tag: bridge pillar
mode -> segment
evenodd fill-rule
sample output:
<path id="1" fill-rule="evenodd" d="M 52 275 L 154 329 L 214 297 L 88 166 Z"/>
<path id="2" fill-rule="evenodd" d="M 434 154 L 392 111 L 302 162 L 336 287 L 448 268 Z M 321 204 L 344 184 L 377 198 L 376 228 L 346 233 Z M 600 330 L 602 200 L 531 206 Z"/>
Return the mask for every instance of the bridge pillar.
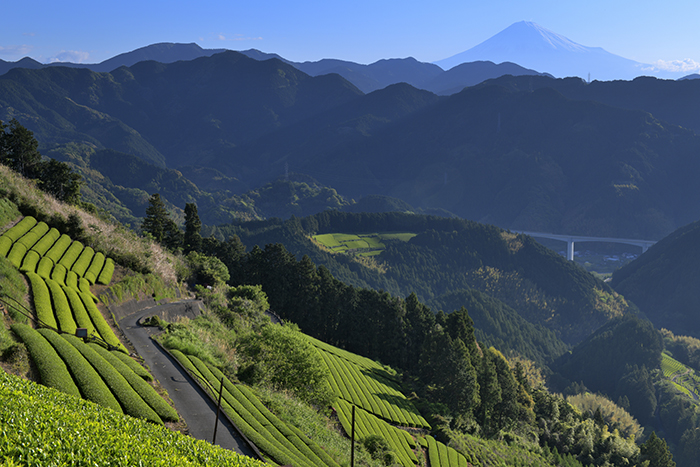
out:
<path id="1" fill-rule="evenodd" d="M 568 239 L 567 242 L 567 259 L 571 261 L 575 260 L 574 259 L 574 243 L 573 239 Z"/>

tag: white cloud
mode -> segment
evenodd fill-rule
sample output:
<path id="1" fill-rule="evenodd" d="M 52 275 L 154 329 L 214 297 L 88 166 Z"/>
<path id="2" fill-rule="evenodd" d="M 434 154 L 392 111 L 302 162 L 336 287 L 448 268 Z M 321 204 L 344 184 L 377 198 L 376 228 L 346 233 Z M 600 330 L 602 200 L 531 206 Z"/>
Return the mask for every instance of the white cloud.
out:
<path id="1" fill-rule="evenodd" d="M 24 44 L 22 45 L 16 45 L 0 46 L 0 55 L 17 56 L 25 56 L 29 54 L 33 48 L 33 46 Z"/>
<path id="2" fill-rule="evenodd" d="M 246 37 L 241 34 L 237 34 L 232 37 L 221 34 L 215 34 L 215 40 L 224 41 L 254 41 L 263 40 L 263 37 Z"/>
<path id="3" fill-rule="evenodd" d="M 696 62 L 695 60 L 687 58 L 683 60 L 673 60 L 667 61 L 663 60 L 659 60 L 652 64 L 655 69 L 666 71 L 675 72 L 681 72 L 686 73 L 700 71 L 700 62 Z"/>
<path id="4" fill-rule="evenodd" d="M 22 33 L 23 37 L 24 36 L 34 37 L 36 34 L 32 32 L 25 32 L 27 33 Z"/>
<path id="5" fill-rule="evenodd" d="M 63 50 L 48 60 L 49 63 L 58 62 L 84 63 L 88 60 L 89 56 L 89 52 L 79 51 L 69 51 Z"/>

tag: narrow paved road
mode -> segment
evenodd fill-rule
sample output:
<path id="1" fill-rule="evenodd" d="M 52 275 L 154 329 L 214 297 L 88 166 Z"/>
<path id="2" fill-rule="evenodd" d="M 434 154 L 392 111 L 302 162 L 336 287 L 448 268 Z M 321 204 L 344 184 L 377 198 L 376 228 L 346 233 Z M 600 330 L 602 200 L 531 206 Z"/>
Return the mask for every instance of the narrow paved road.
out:
<path id="1" fill-rule="evenodd" d="M 140 356 L 144 358 L 153 375 L 167 391 L 176 408 L 187 424 L 191 437 L 212 442 L 217 410 L 216 406 L 210 399 L 180 366 L 149 337 L 155 332 L 155 328 L 139 326 L 138 322 L 142 317 L 158 314 L 158 306 L 140 310 L 119 319 L 118 324 L 126 336 L 131 342 Z M 221 417 L 217 432 L 216 444 L 227 449 L 233 450 L 250 457 L 256 457 L 254 452 L 225 418 Z M 172 304 L 161 306 L 171 308 Z"/>

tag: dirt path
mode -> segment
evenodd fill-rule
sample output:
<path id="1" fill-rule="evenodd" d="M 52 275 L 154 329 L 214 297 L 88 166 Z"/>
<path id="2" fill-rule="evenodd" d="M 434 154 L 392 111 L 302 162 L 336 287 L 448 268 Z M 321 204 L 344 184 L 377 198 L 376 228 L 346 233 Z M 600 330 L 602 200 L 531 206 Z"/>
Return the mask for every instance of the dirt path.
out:
<path id="1" fill-rule="evenodd" d="M 149 367 L 153 375 L 167 391 L 176 408 L 187 424 L 191 437 L 212 442 L 217 409 L 214 403 L 165 351 L 150 338 L 156 332 L 155 328 L 139 326 L 138 322 L 143 317 L 157 315 L 171 315 L 178 314 L 178 307 L 184 313 L 192 313 L 197 302 L 190 300 L 170 304 L 159 305 L 152 301 L 136 303 L 132 302 L 123 307 L 116 307 L 113 312 L 120 328 Z M 217 445 L 251 457 L 257 457 L 255 453 L 237 431 L 225 418 L 220 417 L 216 441 Z"/>

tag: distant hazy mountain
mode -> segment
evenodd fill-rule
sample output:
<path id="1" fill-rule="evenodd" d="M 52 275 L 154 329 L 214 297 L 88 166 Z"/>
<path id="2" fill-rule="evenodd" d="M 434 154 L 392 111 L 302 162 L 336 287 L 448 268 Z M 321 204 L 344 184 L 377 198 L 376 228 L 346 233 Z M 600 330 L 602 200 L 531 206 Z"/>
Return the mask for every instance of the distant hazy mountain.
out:
<path id="1" fill-rule="evenodd" d="M 184 60 L 192 60 L 200 57 L 213 55 L 227 50 L 225 49 L 204 49 L 194 43 L 187 44 L 177 43 L 160 43 L 147 46 L 125 53 L 121 54 L 99 63 L 91 64 L 64 62 L 56 62 L 48 64 L 43 64 L 30 58 L 26 57 L 16 62 L 7 62 L 0 59 L 0 76 L 15 68 L 39 69 L 39 68 L 60 66 L 74 68 L 84 68 L 99 72 L 109 72 L 123 66 L 131 66 L 139 62 L 151 60 L 163 63 L 172 63 Z"/>
<path id="2" fill-rule="evenodd" d="M 354 84 L 361 90 L 366 93 L 381 89 L 393 84 L 404 82 L 418 88 L 423 88 L 423 84 L 444 72 L 441 68 L 436 65 L 417 61 L 411 57 L 401 59 L 393 59 L 381 60 L 369 65 L 364 65 L 346 61 L 325 59 L 317 62 L 296 63 L 294 66 L 308 74 L 315 76 L 323 74 L 335 73 L 339 74 Z"/>
<path id="3" fill-rule="evenodd" d="M 16 62 L 11 62 L 5 61 L 0 59 L 0 76 L 6 73 L 10 70 L 14 68 L 39 69 L 46 66 L 37 61 L 28 57 L 25 57 L 20 60 Z"/>
<path id="4" fill-rule="evenodd" d="M 527 92 L 545 88 L 555 89 L 570 99 L 594 101 L 621 108 L 645 111 L 664 121 L 691 129 L 700 134 L 700 114 L 697 110 L 700 106 L 700 81 L 695 79 L 677 80 L 669 80 L 650 77 L 638 77 L 631 81 L 595 81 L 588 83 L 579 78 L 569 78 L 557 79 L 539 76 L 503 76 L 482 84 L 485 85 L 499 85 L 510 89 Z"/>
<path id="5" fill-rule="evenodd" d="M 681 78 L 678 79 L 680 80 L 687 80 L 700 79 L 700 74 L 696 74 L 693 74 L 685 76 Z"/>
<path id="6" fill-rule="evenodd" d="M 131 66 L 142 61 L 153 60 L 162 63 L 172 63 L 184 60 L 193 60 L 200 57 L 208 56 L 225 51 L 227 49 L 204 49 L 195 43 L 184 44 L 180 43 L 158 43 L 137 49 L 133 51 L 121 54 L 95 65 L 91 65 L 85 66 L 93 71 L 102 72 L 108 72 L 113 70 L 122 66 Z M 64 65 L 59 63 L 55 63 L 51 65 Z"/>
<path id="7" fill-rule="evenodd" d="M 137 156 L 157 168 L 193 167 L 200 184 L 230 190 L 234 195 L 269 182 L 290 171 L 307 175 L 355 199 L 374 194 L 401 199 L 418 209 L 440 208 L 470 219 L 484 221 L 512 229 L 633 238 L 661 238 L 679 226 L 700 219 L 700 193 L 696 188 L 700 173 L 700 134 L 654 118 L 658 113 L 691 129 L 698 80 L 673 81 L 648 78 L 629 81 L 583 83 L 580 79 L 560 80 L 538 76 L 502 77 L 445 97 L 401 83 L 365 95 L 337 73 L 313 77 L 278 59 L 258 61 L 231 51 L 165 65 L 151 60 L 105 73 L 70 68 L 14 69 L 0 77 L 0 120 L 16 117 L 33 132 L 44 148 L 64 147 L 70 152 L 109 149 Z M 181 193 L 185 183 L 175 172 L 167 172 L 173 192 Z M 658 105 L 659 95 L 684 105 Z M 213 199 L 209 206 L 224 205 L 225 200 Z M 153 191 L 157 186 L 124 188 Z"/>
<path id="8" fill-rule="evenodd" d="M 592 80 L 630 79 L 641 75 L 653 73 L 650 66 L 612 54 L 599 47 L 586 47 L 532 22 L 523 21 L 515 23 L 489 39 L 466 51 L 434 63 L 447 70 L 463 63 L 483 60 L 487 60 L 499 63 L 508 61 L 559 77 L 577 76 L 588 80 L 589 73 Z M 654 75 L 660 76 L 659 72 Z"/>
<path id="9" fill-rule="evenodd" d="M 539 74 L 535 71 L 526 69 L 514 64 L 505 64 L 495 65 L 481 62 L 445 72 L 437 65 L 418 61 L 411 57 L 400 59 L 384 59 L 368 65 L 334 59 L 325 59 L 313 62 L 293 62 L 273 53 L 266 53 L 256 49 L 249 49 L 239 52 L 247 57 L 260 61 L 278 59 L 311 76 L 317 76 L 335 73 L 348 80 L 364 93 L 372 92 L 401 82 L 442 95 L 448 95 L 459 91 L 465 87 L 477 84 L 487 79 L 496 78 L 506 74 L 517 76 Z M 175 43 L 157 43 L 121 54 L 97 64 L 86 64 L 63 62 L 44 64 L 27 57 L 15 62 L 0 61 L 0 76 L 15 68 L 35 69 L 59 66 L 74 68 L 85 68 L 98 72 L 110 72 L 122 66 L 130 67 L 140 62 L 149 60 L 167 64 L 179 61 L 188 61 L 203 57 L 207 57 L 226 51 L 226 49 L 204 49 L 194 43 L 187 44 Z"/>
<path id="10" fill-rule="evenodd" d="M 454 67 L 447 71 L 440 74 L 429 81 L 424 83 L 420 87 L 440 95 L 450 95 L 460 91 L 467 86 L 474 86 L 487 80 L 496 78 L 507 75 L 518 76 L 539 76 L 552 77 L 551 75 L 542 73 L 522 67 L 514 63 L 506 62 L 498 64 L 488 61 L 477 61 L 462 64 Z"/>

